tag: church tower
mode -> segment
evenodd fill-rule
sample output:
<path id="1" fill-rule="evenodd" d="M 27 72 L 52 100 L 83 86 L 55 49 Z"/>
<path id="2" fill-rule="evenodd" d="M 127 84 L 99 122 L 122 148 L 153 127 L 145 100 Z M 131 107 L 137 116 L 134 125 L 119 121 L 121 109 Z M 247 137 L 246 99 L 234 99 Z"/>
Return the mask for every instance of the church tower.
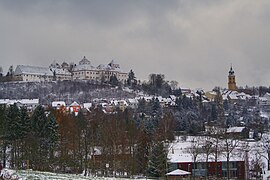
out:
<path id="1" fill-rule="evenodd" d="M 235 91 L 237 90 L 235 78 L 234 72 L 232 66 L 231 66 L 228 77 L 228 90 Z"/>

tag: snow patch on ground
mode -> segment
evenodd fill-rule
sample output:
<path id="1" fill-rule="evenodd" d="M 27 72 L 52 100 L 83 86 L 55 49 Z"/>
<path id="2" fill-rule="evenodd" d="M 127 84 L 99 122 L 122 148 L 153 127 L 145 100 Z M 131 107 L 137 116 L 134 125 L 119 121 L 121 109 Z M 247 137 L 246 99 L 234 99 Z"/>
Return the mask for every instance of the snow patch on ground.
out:
<path id="1" fill-rule="evenodd" d="M 102 180 L 128 180 L 128 178 L 117 178 L 99 177 L 92 177 L 88 176 L 86 177 L 82 175 L 70 174 L 62 174 L 47 172 L 36 171 L 28 170 L 17 170 L 3 169 L 1 173 L 1 175 L 4 179 L 13 180 L 66 180 L 87 180 L 91 179 Z"/>

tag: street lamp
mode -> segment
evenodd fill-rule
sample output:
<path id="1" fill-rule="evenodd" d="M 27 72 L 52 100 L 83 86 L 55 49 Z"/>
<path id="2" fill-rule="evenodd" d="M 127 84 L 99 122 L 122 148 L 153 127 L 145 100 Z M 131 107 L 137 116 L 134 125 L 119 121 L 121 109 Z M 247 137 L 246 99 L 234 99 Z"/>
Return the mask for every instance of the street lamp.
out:
<path id="1" fill-rule="evenodd" d="M 189 179 L 191 179 L 192 173 L 190 169 L 191 164 L 188 164 L 188 172 L 190 172 Z"/>

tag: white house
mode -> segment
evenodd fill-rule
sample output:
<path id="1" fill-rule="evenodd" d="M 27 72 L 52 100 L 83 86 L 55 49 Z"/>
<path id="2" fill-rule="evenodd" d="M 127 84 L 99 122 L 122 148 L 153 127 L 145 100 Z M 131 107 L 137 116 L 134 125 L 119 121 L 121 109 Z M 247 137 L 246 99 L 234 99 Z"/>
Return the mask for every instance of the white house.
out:
<path id="1" fill-rule="evenodd" d="M 66 103 L 63 101 L 53 101 L 52 103 L 52 107 L 56 109 L 60 109 L 62 107 L 66 107 Z"/>

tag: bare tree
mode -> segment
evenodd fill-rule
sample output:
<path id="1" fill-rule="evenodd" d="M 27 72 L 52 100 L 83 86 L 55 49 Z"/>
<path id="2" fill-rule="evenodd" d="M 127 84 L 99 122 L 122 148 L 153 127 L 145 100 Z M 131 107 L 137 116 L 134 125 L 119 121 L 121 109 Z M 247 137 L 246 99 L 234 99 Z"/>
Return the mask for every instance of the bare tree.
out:
<path id="1" fill-rule="evenodd" d="M 262 168 L 263 169 L 265 165 L 263 162 L 259 153 L 256 153 L 254 157 L 252 158 L 251 163 L 251 169 L 249 169 L 253 172 L 252 175 L 253 179 L 255 177 L 257 179 L 261 179 Z"/>
<path id="2" fill-rule="evenodd" d="M 178 85 L 178 82 L 174 80 L 172 80 L 171 82 L 170 80 L 170 85 L 172 90 L 176 90 Z"/>
<path id="3" fill-rule="evenodd" d="M 270 170 L 270 139 L 269 135 L 265 135 L 264 137 L 263 135 L 261 141 L 258 142 L 258 147 L 260 147 L 260 151 L 259 152 L 260 156 L 264 157 L 267 161 L 268 165 L 267 166 L 267 170 Z"/>
<path id="4" fill-rule="evenodd" d="M 195 170 L 196 166 L 196 164 L 198 156 L 201 152 L 201 145 L 200 140 L 201 142 L 201 137 L 197 136 L 195 137 L 193 137 L 191 141 L 191 146 L 187 149 L 188 153 L 190 153 L 192 157 L 193 161 L 193 168 L 191 169 Z M 194 171 L 193 178 L 194 180 L 195 178 L 195 173 Z"/>
<path id="5" fill-rule="evenodd" d="M 218 174 L 218 158 L 219 156 L 222 152 L 222 150 L 220 145 L 221 141 L 221 137 L 225 130 L 223 128 L 216 127 L 212 128 L 209 132 L 213 142 L 212 150 L 214 155 L 215 167 L 215 174 L 217 179 L 219 175 Z"/>
<path id="6" fill-rule="evenodd" d="M 239 142 L 241 142 L 236 138 L 234 137 L 236 136 L 232 136 L 226 133 L 225 133 L 221 136 L 222 138 L 222 147 L 224 154 L 225 152 L 226 157 L 227 173 L 227 179 L 229 180 L 230 178 L 230 162 L 231 154 L 232 156 L 234 150 L 239 146 Z"/>
<path id="7" fill-rule="evenodd" d="M 214 140 L 213 138 L 209 136 L 205 136 L 202 140 L 202 151 L 205 156 L 206 168 L 205 180 L 206 179 L 208 179 L 208 166 L 209 156 L 214 153 Z"/>

